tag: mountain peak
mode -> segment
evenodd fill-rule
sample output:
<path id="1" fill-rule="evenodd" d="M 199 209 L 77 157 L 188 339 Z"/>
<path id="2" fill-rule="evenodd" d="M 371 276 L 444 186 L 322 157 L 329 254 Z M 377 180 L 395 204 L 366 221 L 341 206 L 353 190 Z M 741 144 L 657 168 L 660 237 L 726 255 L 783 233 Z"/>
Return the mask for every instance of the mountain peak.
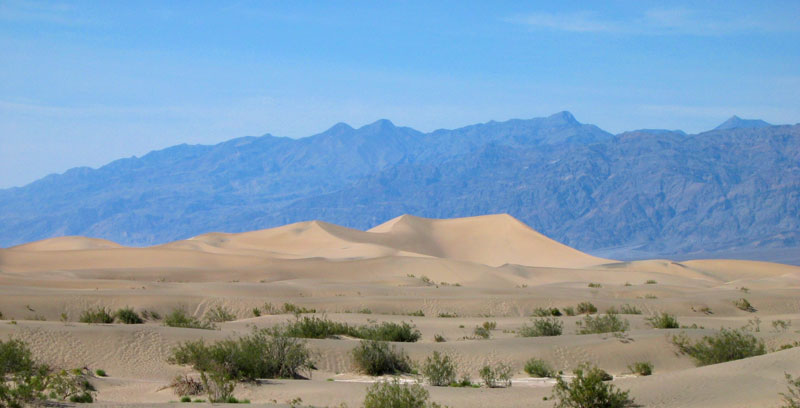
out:
<path id="1" fill-rule="evenodd" d="M 758 119 L 743 119 L 733 114 L 733 116 L 718 126 L 713 129 L 714 130 L 736 129 L 741 128 L 760 128 L 764 127 L 773 126 L 771 124 L 762 120 Z"/>
<path id="2" fill-rule="evenodd" d="M 580 124 L 575 118 L 569 111 L 561 111 L 550 116 L 546 118 L 551 121 L 557 121 L 566 124 Z"/>
<path id="3" fill-rule="evenodd" d="M 370 129 L 382 129 L 380 130 L 394 128 L 396 127 L 390 120 L 386 119 L 380 119 L 370 124 L 364 126 L 363 128 Z"/>

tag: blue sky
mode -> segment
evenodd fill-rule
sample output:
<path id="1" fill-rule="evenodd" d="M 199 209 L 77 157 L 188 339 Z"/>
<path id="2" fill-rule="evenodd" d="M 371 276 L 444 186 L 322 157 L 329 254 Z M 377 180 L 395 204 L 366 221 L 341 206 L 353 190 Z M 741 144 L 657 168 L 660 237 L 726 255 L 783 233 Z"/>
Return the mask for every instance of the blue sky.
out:
<path id="1" fill-rule="evenodd" d="M 214 143 L 240 136 L 265 134 L 300 137 L 318 133 L 342 120 L 356 127 L 383 118 L 425 131 L 487 121 L 544 116 L 569 109 L 579 120 L 615 132 L 640 128 L 680 128 L 690 133 L 710 129 L 733 114 L 778 123 L 800 123 L 800 2 L 644 2 L 464 2 L 295 2 L 103 1 L 45 2 L 25 0 L 0 0 L 0 188 L 23 185 L 47 174 L 82 165 L 94 167 L 121 158 L 180 143 Z"/>

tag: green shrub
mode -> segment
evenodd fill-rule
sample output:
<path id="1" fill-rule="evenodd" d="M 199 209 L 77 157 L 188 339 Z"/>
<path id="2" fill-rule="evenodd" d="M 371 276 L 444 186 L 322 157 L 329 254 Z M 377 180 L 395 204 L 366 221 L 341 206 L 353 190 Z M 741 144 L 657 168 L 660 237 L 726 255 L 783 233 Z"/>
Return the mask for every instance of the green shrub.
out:
<path id="1" fill-rule="evenodd" d="M 785 373 L 785 378 L 787 383 L 787 387 L 788 393 L 780 393 L 783 399 L 784 405 L 781 406 L 781 408 L 800 408 L 800 378 L 794 379 L 789 373 Z"/>
<path id="2" fill-rule="evenodd" d="M 597 310 L 596 306 L 589 302 L 582 302 L 578 304 L 577 309 L 577 313 L 580 314 L 592 314 L 597 312 Z"/>
<path id="3" fill-rule="evenodd" d="M 588 315 L 584 317 L 583 321 L 576 322 L 579 328 L 578 334 L 590 334 L 613 333 L 618 333 L 627 331 L 629 327 L 629 322 L 625 319 L 621 319 L 617 314 L 612 313 L 593 317 Z"/>
<path id="4" fill-rule="evenodd" d="M 534 377 L 553 377 L 554 371 L 548 363 L 541 359 L 531 358 L 526 363 L 524 367 L 524 371 L 530 375 Z"/>
<path id="5" fill-rule="evenodd" d="M 441 312 L 437 314 L 439 318 L 455 318 L 459 316 L 455 313 L 445 312 Z"/>
<path id="6" fill-rule="evenodd" d="M 425 317 L 425 313 L 421 310 L 417 310 L 406 314 L 409 316 Z"/>
<path id="7" fill-rule="evenodd" d="M 180 400 L 181 403 L 190 403 L 192 401 L 191 397 L 187 396 L 182 396 Z"/>
<path id="8" fill-rule="evenodd" d="M 568 383 L 561 376 L 557 377 L 557 382 L 553 389 L 553 397 L 556 401 L 555 408 L 621 408 L 634 406 L 634 400 L 629 397 L 629 392 L 620 390 L 610 384 L 606 384 L 603 379 L 603 371 L 594 366 L 583 365 L 573 371 L 575 377 Z"/>
<path id="9" fill-rule="evenodd" d="M 213 323 L 205 321 L 201 321 L 195 317 L 188 314 L 185 308 L 177 308 L 165 316 L 164 321 L 164 325 L 171 327 L 202 329 L 213 330 L 217 328 Z"/>
<path id="10" fill-rule="evenodd" d="M 256 307 L 257 308 L 252 308 L 252 313 L 254 317 L 260 317 L 261 315 L 261 311 L 260 309 Z"/>
<path id="11" fill-rule="evenodd" d="M 497 326 L 497 323 L 493 321 L 486 321 L 482 323 L 482 327 L 486 329 L 487 330 L 495 330 Z"/>
<path id="12" fill-rule="evenodd" d="M 656 295 L 652 294 L 645 294 L 644 297 L 646 299 L 657 299 L 658 297 Z"/>
<path id="13" fill-rule="evenodd" d="M 476 326 L 473 332 L 473 333 L 476 338 L 489 339 L 491 335 L 491 332 L 484 327 L 480 326 Z"/>
<path id="14" fill-rule="evenodd" d="M 295 319 L 295 321 L 286 325 L 286 334 L 293 337 L 323 339 L 341 335 L 348 335 L 356 337 L 355 329 L 344 323 L 330 321 L 326 318 L 313 316 L 303 316 Z"/>
<path id="15" fill-rule="evenodd" d="M 511 387 L 511 376 L 512 372 L 510 366 L 504 363 L 497 363 L 493 365 L 486 364 L 480 369 L 479 374 L 487 387 L 492 388 Z"/>
<path id="16" fill-rule="evenodd" d="M 675 316 L 665 312 L 648 317 L 646 320 L 653 328 L 664 329 L 672 329 L 680 327 L 678 322 Z"/>
<path id="17" fill-rule="evenodd" d="M 657 281 L 653 280 L 654 279 L 650 279 L 646 281 L 645 284 L 657 284 Z"/>
<path id="18" fill-rule="evenodd" d="M 95 374 L 99 377 L 107 377 L 107 373 L 102 369 L 97 369 L 95 372 Z"/>
<path id="19" fill-rule="evenodd" d="M 637 374 L 641 376 L 647 376 L 652 374 L 653 364 L 649 362 L 637 362 L 627 367 L 633 373 Z"/>
<path id="20" fill-rule="evenodd" d="M 588 287 L 593 288 L 600 288 L 603 286 L 599 283 L 590 283 L 589 282 Z"/>
<path id="21" fill-rule="evenodd" d="M 562 315 L 558 308 L 544 308 L 538 307 L 532 312 L 532 316 L 537 317 L 562 316 L 560 315 Z"/>
<path id="22" fill-rule="evenodd" d="M 534 319 L 531 326 L 523 325 L 518 332 L 520 337 L 558 336 L 562 334 L 563 324 L 557 317 L 543 317 L 542 318 Z"/>
<path id="23" fill-rule="evenodd" d="M 120 309 L 116 311 L 115 316 L 117 320 L 125 324 L 142 324 L 144 321 L 134 309 L 130 307 L 126 307 Z"/>
<path id="24" fill-rule="evenodd" d="M 390 381 L 380 381 L 368 387 L 365 399 L 363 404 L 364 408 L 439 408 L 440 406 L 435 403 L 428 403 L 429 393 L 420 384 L 401 384 L 397 378 Z"/>
<path id="25" fill-rule="evenodd" d="M 410 359 L 403 351 L 382 341 L 368 340 L 362 340 L 359 345 L 352 350 L 352 356 L 354 364 L 358 370 L 366 374 L 375 376 L 386 374 L 395 374 L 408 373 L 412 371 Z"/>
<path id="26" fill-rule="evenodd" d="M 575 316 L 575 310 L 573 307 L 569 306 L 563 308 L 564 312 L 567 316 Z"/>
<path id="27" fill-rule="evenodd" d="M 791 327 L 791 321 L 785 320 L 775 320 L 770 323 L 776 332 L 782 332 L 787 330 L 790 325 Z"/>
<path id="28" fill-rule="evenodd" d="M 723 328 L 713 336 L 704 336 L 703 339 L 693 344 L 684 333 L 672 337 L 672 343 L 678 347 L 680 351 L 693 357 L 699 366 L 721 363 L 766 354 L 764 342 L 753 335 L 738 329 L 729 329 Z"/>
<path id="29" fill-rule="evenodd" d="M 619 307 L 618 313 L 621 314 L 638 315 L 642 314 L 641 310 L 639 310 L 636 306 L 628 304 L 625 304 Z"/>
<path id="30" fill-rule="evenodd" d="M 80 322 L 85 323 L 100 323 L 109 324 L 114 322 L 114 317 L 109 310 L 103 307 L 97 307 L 95 308 L 87 309 L 83 311 L 79 319 Z"/>
<path id="31" fill-rule="evenodd" d="M 285 313 L 298 314 L 316 313 L 316 309 L 312 308 L 311 309 L 300 306 L 295 305 L 291 303 L 284 303 L 283 310 Z"/>
<path id="32" fill-rule="evenodd" d="M 444 336 L 439 334 L 435 334 L 434 337 L 434 341 L 438 343 L 441 342 L 446 342 L 446 338 Z"/>
<path id="33" fill-rule="evenodd" d="M 314 366 L 310 352 L 305 342 L 288 335 L 280 328 L 258 329 L 254 328 L 251 333 L 236 339 L 227 339 L 208 345 L 202 340 L 190 341 L 181 344 L 173 349 L 169 360 L 171 364 L 187 365 L 202 373 L 206 372 L 219 376 L 210 380 L 219 381 L 223 387 L 227 380 L 253 381 L 260 378 L 302 378 L 301 372 L 309 375 Z"/>
<path id="34" fill-rule="evenodd" d="M 421 333 L 413 326 L 405 322 L 398 323 L 388 322 L 383 322 L 378 325 L 369 325 L 361 326 L 357 328 L 355 337 L 372 340 L 402 342 L 416 342 L 421 337 Z"/>
<path id="35" fill-rule="evenodd" d="M 741 299 L 736 300 L 733 302 L 735 306 L 741 310 L 749 312 L 755 312 L 756 310 L 750 303 L 747 299 L 743 298 L 739 298 Z"/>
<path id="36" fill-rule="evenodd" d="M 207 321 L 217 323 L 226 322 L 236 320 L 236 316 L 227 309 L 221 305 L 217 305 L 209 310 L 208 310 L 205 317 Z"/>
<path id="37" fill-rule="evenodd" d="M 452 359 L 447 355 L 441 355 L 438 351 L 434 351 L 432 355 L 426 358 L 421 371 L 425 379 L 433 386 L 447 386 L 456 381 L 456 366 Z"/>
<path id="38" fill-rule="evenodd" d="M 160 320 L 163 318 L 162 317 L 159 312 L 155 311 L 143 310 L 142 313 L 142 317 L 146 320 Z"/>

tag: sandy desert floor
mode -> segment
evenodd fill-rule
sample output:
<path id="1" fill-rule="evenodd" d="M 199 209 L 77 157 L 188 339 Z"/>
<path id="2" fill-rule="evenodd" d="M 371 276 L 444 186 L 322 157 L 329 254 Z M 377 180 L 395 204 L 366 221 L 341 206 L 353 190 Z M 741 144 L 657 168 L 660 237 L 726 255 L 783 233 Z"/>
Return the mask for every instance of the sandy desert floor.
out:
<path id="1" fill-rule="evenodd" d="M 538 356 L 566 374 L 583 362 L 593 363 L 615 375 L 613 384 L 629 391 L 639 405 L 650 407 L 778 407 L 781 392 L 785 391 L 784 371 L 800 376 L 800 347 L 775 352 L 780 346 L 800 341 L 800 267 L 761 262 L 721 260 L 619 262 L 591 256 L 552 241 L 505 214 L 437 221 L 405 215 L 365 232 L 319 222 L 306 222 L 267 230 L 236 234 L 213 233 L 150 248 L 127 248 L 108 241 L 78 237 L 56 238 L 0 250 L 0 338 L 23 338 L 41 359 L 58 366 L 104 369 L 110 376 L 94 379 L 99 406 L 147 406 L 167 404 L 179 398 L 166 386 L 173 377 L 191 370 L 167 363 L 170 349 L 184 339 L 222 339 L 295 319 L 291 314 L 253 316 L 252 308 L 289 303 L 316 310 L 332 320 L 351 323 L 392 321 L 413 323 L 423 334 L 417 343 L 395 343 L 418 362 L 435 350 L 447 351 L 474 380 L 482 364 L 506 361 L 515 371 L 512 387 L 499 389 L 428 387 L 432 400 L 454 407 L 550 407 L 551 380 L 532 379 L 521 369 L 527 359 Z M 258 404 L 284 404 L 296 398 L 311 406 L 360 406 L 371 378 L 355 372 L 348 353 L 359 341 L 354 339 L 308 340 L 318 367 L 310 380 L 270 380 L 260 385 L 242 384 L 234 394 Z M 601 312 L 613 306 L 635 305 L 643 315 L 623 315 L 632 325 L 624 337 L 576 334 L 577 317 L 562 316 L 564 335 L 553 337 L 523 338 L 512 332 L 530 321 L 534 308 L 574 306 L 583 301 L 592 302 Z M 765 341 L 770 353 L 757 357 L 699 368 L 669 342 L 670 335 L 683 332 L 696 340 L 723 327 L 752 327 L 758 317 L 761 331 L 752 333 Z M 167 327 L 156 321 L 138 325 L 77 323 L 81 311 L 95 306 L 166 312 L 182 306 L 200 318 L 213 307 L 222 306 L 236 314 L 237 320 L 219 324 L 219 331 Z M 695 329 L 652 329 L 644 319 L 657 311 L 676 315 L 681 325 L 704 327 Z M 627 365 L 639 361 L 652 361 L 655 373 L 644 378 L 629 374 Z M 471 339 L 473 328 L 486 320 L 498 323 L 489 340 Z M 741 311 L 732 303 L 744 296 L 757 311 Z M 772 329 L 772 320 L 791 321 L 788 330 Z M 434 342 L 436 334 L 446 337 L 446 342 Z M 424 316 L 408 315 L 422 309 Z M 458 317 L 438 317 L 441 312 Z M 64 312 L 70 321 L 59 321 Z"/>

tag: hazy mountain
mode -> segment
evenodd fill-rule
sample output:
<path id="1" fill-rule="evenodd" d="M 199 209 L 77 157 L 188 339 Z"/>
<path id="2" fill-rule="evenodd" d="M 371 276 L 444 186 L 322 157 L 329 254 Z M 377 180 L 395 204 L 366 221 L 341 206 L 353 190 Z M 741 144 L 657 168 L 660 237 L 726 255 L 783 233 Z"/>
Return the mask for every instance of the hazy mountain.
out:
<path id="1" fill-rule="evenodd" d="M 772 126 L 772 125 L 762 120 L 758 119 L 742 119 L 735 115 L 730 118 L 715 128 L 713 129 L 716 130 L 734 129 L 741 128 L 760 128 Z"/>
<path id="2" fill-rule="evenodd" d="M 739 127 L 689 135 L 679 131 L 633 131 L 614 136 L 592 125 L 582 124 L 566 111 L 544 118 L 485 123 L 452 130 L 439 130 L 426 134 L 382 120 L 357 129 L 341 123 L 318 135 L 297 139 L 270 136 L 237 138 L 211 147 L 182 145 L 114 162 L 97 169 L 79 168 L 47 177 L 23 187 L 0 190 L 0 245 L 7 246 L 58 235 L 83 235 L 110 239 L 124 244 L 149 245 L 214 231 L 236 232 L 275 226 L 302 220 L 319 219 L 355 228 L 368 228 L 406 212 L 427 217 L 453 217 L 507 212 L 548 236 L 585 251 L 624 246 L 658 254 L 684 254 L 696 251 L 727 251 L 738 248 L 794 248 L 800 244 L 800 126 Z"/>

